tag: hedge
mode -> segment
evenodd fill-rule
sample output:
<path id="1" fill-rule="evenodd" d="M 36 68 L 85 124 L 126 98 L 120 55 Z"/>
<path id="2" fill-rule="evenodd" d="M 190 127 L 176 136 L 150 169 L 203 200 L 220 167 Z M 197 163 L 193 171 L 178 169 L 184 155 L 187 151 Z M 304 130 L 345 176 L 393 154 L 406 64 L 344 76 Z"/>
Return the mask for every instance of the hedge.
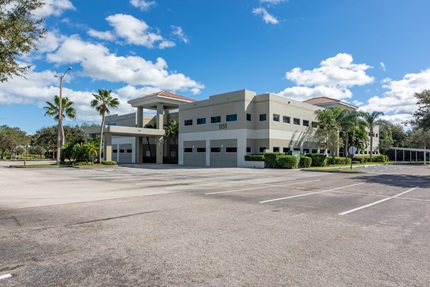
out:
<path id="1" fill-rule="evenodd" d="M 370 156 L 354 156 L 353 159 L 353 161 L 358 161 L 362 164 L 368 162 L 370 160 Z"/>
<path id="2" fill-rule="evenodd" d="M 339 157 L 335 157 L 335 164 L 350 164 L 351 162 L 351 158 Z"/>
<path id="3" fill-rule="evenodd" d="M 252 154 L 250 155 L 246 155 L 245 157 L 245 161 L 265 161 L 265 158 L 263 154 Z"/>
<path id="4" fill-rule="evenodd" d="M 384 155 L 379 155 L 375 156 L 372 156 L 372 162 L 385 162 L 389 161 L 389 160 L 388 156 Z"/>
<path id="5" fill-rule="evenodd" d="M 325 154 L 307 154 L 307 157 L 310 157 L 312 161 L 311 164 L 311 166 L 320 167 L 326 166 L 327 162 L 327 155 Z"/>
<path id="6" fill-rule="evenodd" d="M 280 155 L 282 156 L 278 156 L 278 165 L 280 168 L 291 169 L 296 167 L 298 163 L 298 158 L 294 156 L 288 155 Z"/>
<path id="7" fill-rule="evenodd" d="M 276 152 L 269 152 L 264 154 L 265 164 L 265 166 L 271 168 L 275 168 L 279 167 L 278 160 L 278 158 L 285 155 L 284 153 Z"/>
<path id="8" fill-rule="evenodd" d="M 300 167 L 305 168 L 311 167 L 312 163 L 312 158 L 308 156 L 302 155 L 300 157 Z"/>
<path id="9" fill-rule="evenodd" d="M 117 165 L 117 162 L 115 161 L 102 161 L 101 164 L 104 165 Z"/>

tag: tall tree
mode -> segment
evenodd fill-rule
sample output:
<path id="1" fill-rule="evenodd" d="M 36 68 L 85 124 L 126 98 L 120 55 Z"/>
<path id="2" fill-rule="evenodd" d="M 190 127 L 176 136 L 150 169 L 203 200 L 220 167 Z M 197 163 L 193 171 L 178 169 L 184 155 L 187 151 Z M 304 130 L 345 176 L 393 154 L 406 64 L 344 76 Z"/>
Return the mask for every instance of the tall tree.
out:
<path id="1" fill-rule="evenodd" d="M 165 133 L 165 137 L 169 139 L 170 138 L 172 139 L 176 150 L 177 146 L 177 140 L 179 132 L 179 122 L 175 120 L 174 120 L 170 122 L 169 125 L 164 126 Z M 177 156 L 177 149 L 176 151 L 175 149 L 175 151 Z"/>
<path id="2" fill-rule="evenodd" d="M 364 121 L 359 118 L 359 114 L 356 110 L 346 109 L 342 109 L 342 110 L 338 116 L 337 120 L 341 129 L 342 130 L 345 137 L 344 146 L 344 154 L 346 158 L 348 155 L 348 153 L 350 138 L 353 143 L 354 141 L 355 134 L 359 128 L 364 126 L 365 125 Z"/>
<path id="3" fill-rule="evenodd" d="M 318 145 L 327 151 L 328 148 L 332 156 L 333 164 L 335 161 L 335 152 L 338 148 L 341 142 L 339 135 L 340 125 L 338 120 L 342 112 L 341 108 L 335 107 L 337 108 L 331 109 L 316 110 L 316 116 L 318 123 L 318 128 L 315 134 L 318 141 Z"/>
<path id="4" fill-rule="evenodd" d="M 429 130 L 425 130 L 421 128 L 414 128 L 409 135 L 407 141 L 409 146 L 411 147 L 427 149 L 430 145 L 430 132 Z"/>
<path id="5" fill-rule="evenodd" d="M 111 94 L 111 90 L 107 90 L 99 89 L 97 94 L 93 94 L 94 98 L 91 102 L 91 107 L 95 108 L 98 113 L 102 116 L 102 120 L 100 130 L 99 153 L 99 162 L 101 162 L 101 153 L 103 145 L 103 137 L 105 125 L 105 115 L 110 113 L 110 108 L 118 108 L 120 104 L 118 98 L 113 97 Z"/>
<path id="6" fill-rule="evenodd" d="M 362 112 L 361 115 L 366 122 L 369 130 L 370 144 L 370 161 L 372 160 L 373 150 L 373 145 L 374 129 L 375 125 L 376 127 L 378 117 L 384 114 L 383 113 L 383 112 L 378 111 L 374 111 L 370 113 L 368 112 Z"/>
<path id="7" fill-rule="evenodd" d="M 8 152 L 11 157 L 16 147 L 21 146 L 29 144 L 28 143 L 29 138 L 27 137 L 25 132 L 16 127 L 12 128 L 8 126 L 4 125 L 0 127 L 0 147 L 1 153 L 0 158 L 4 158 L 3 157 L 6 152 Z"/>
<path id="8" fill-rule="evenodd" d="M 54 116 L 55 121 L 59 121 L 59 117 L 60 103 L 59 98 L 56 94 L 54 97 L 54 101 L 53 103 L 46 101 L 46 105 L 47 104 L 44 108 L 46 110 L 45 115 Z M 67 117 L 71 119 L 75 119 L 76 117 L 76 111 L 74 107 L 73 108 L 74 102 L 69 100 L 67 97 L 63 97 L 62 100 L 62 118 L 63 120 L 66 116 Z M 65 138 L 64 129 L 62 124 L 62 120 L 59 123 L 61 131 L 61 145 L 65 145 Z"/>
<path id="9" fill-rule="evenodd" d="M 426 130 L 430 128 L 430 90 L 424 90 L 423 92 L 419 93 L 415 93 L 415 96 L 418 100 L 417 104 L 418 106 L 418 110 L 413 114 L 413 118 L 409 123 L 415 126 Z"/>
<path id="10" fill-rule="evenodd" d="M 0 0 L 0 82 L 6 81 L 13 76 L 23 76 L 30 67 L 21 64 L 16 58 L 21 56 L 35 49 L 40 39 L 43 38 L 46 31 L 42 25 L 44 19 L 38 19 L 34 17 L 33 12 L 45 3 L 41 0 Z"/>
<path id="11" fill-rule="evenodd" d="M 379 148 L 385 155 L 387 151 L 392 148 L 394 142 L 392 137 L 392 133 L 391 129 L 389 125 L 381 124 L 383 123 L 377 123 L 381 126 L 380 133 Z"/>

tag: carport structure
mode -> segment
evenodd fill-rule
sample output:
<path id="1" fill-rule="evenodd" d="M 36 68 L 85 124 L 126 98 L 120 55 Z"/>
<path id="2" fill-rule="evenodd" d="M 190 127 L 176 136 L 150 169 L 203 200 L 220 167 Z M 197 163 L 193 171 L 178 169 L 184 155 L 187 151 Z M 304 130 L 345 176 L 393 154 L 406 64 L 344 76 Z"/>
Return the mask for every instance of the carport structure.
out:
<path id="1" fill-rule="evenodd" d="M 164 91 L 160 91 L 152 94 L 128 101 L 133 107 L 137 108 L 136 115 L 136 120 L 135 127 L 120 126 L 106 125 L 104 132 L 104 159 L 109 161 L 112 160 L 112 136 L 131 137 L 135 137 L 134 163 L 143 163 L 143 139 L 148 137 L 155 138 L 156 146 L 156 164 L 163 164 L 164 136 L 164 126 L 168 124 L 167 121 L 169 111 L 178 109 L 180 104 L 194 102 L 195 100 Z M 143 119 L 144 109 L 156 111 L 156 128 L 144 128 L 144 123 Z M 86 133 L 93 137 L 100 134 L 100 127 L 86 129 Z"/>
<path id="2" fill-rule="evenodd" d="M 410 163 L 412 160 L 412 152 L 415 152 L 415 158 L 417 162 L 418 160 L 418 153 L 423 153 L 424 165 L 426 165 L 426 154 L 429 153 L 430 153 L 430 150 L 428 149 L 411 148 L 395 147 L 394 146 L 395 154 L 395 162 L 397 162 L 397 151 L 399 150 L 403 152 L 402 157 L 402 162 L 405 162 L 405 151 L 409 151 L 409 155 Z"/>

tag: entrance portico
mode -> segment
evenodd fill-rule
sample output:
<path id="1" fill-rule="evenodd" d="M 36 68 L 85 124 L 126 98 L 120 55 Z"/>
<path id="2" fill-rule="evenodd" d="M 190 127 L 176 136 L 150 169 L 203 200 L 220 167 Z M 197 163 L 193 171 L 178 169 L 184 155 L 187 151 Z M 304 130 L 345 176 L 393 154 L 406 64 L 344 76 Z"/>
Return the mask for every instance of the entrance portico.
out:
<path id="1" fill-rule="evenodd" d="M 155 156 L 157 164 L 163 164 L 163 157 L 165 153 L 164 148 L 164 126 L 168 124 L 168 114 L 170 110 L 177 110 L 180 104 L 194 102 L 195 100 L 171 93 L 163 91 L 152 94 L 128 101 L 131 106 L 137 108 L 135 120 L 135 127 L 120 126 L 112 125 L 106 125 L 104 132 L 104 142 L 105 146 L 104 159 L 109 161 L 112 160 L 112 136 L 129 137 L 135 137 L 133 155 L 134 163 L 143 163 L 143 138 L 153 138 L 155 141 L 155 147 L 156 151 Z M 155 124 L 150 127 L 144 127 L 144 109 L 156 111 L 156 115 Z M 86 129 L 86 133 L 94 136 L 100 133 L 100 127 Z"/>

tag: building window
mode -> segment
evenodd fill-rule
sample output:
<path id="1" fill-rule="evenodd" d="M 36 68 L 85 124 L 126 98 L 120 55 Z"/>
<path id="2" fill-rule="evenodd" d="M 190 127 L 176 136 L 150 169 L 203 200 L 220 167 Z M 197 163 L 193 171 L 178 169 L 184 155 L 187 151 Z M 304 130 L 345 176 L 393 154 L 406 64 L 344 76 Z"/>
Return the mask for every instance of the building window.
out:
<path id="1" fill-rule="evenodd" d="M 188 152 L 186 153 L 192 152 L 193 149 L 191 148 L 184 148 L 184 152 Z"/>
<path id="2" fill-rule="evenodd" d="M 217 123 L 221 122 L 221 116 L 213 116 L 215 117 L 211 117 L 211 123 Z"/>
<path id="3" fill-rule="evenodd" d="M 300 125 L 300 119 L 296 118 L 295 119 L 294 117 L 293 122 L 295 125 Z"/>
<path id="4" fill-rule="evenodd" d="M 307 120 L 303 120 L 303 126 L 309 126 L 309 121 Z"/>
<path id="5" fill-rule="evenodd" d="M 197 152 L 206 152 L 206 148 L 197 148 Z"/>
<path id="6" fill-rule="evenodd" d="M 265 147 L 260 147 L 259 150 L 260 153 L 264 153 L 267 148 Z"/>
<path id="7" fill-rule="evenodd" d="M 278 147 L 273 147 L 273 152 L 279 152 L 280 150 L 280 148 Z"/>
<path id="8" fill-rule="evenodd" d="M 188 120 L 184 120 L 184 124 L 185 126 L 189 126 L 193 124 L 193 120 L 191 119 L 186 119 Z"/>
<path id="9" fill-rule="evenodd" d="M 125 153 L 125 150 L 124 149 L 120 149 L 120 153 Z"/>
<path id="10" fill-rule="evenodd" d="M 206 118 L 198 118 L 197 121 L 197 125 L 206 124 Z"/>
<path id="11" fill-rule="evenodd" d="M 115 150 L 114 148 L 113 153 L 117 153 L 118 152 L 116 148 Z"/>
<path id="12" fill-rule="evenodd" d="M 251 114 L 246 114 L 246 119 L 247 121 L 251 121 Z"/>
<path id="13" fill-rule="evenodd" d="M 280 121 L 280 115 L 278 114 L 273 114 L 273 121 L 278 122 Z"/>
<path id="14" fill-rule="evenodd" d="M 318 123 L 314 121 L 313 122 L 312 120 L 311 125 L 313 128 L 317 128 L 318 127 Z"/>
<path id="15" fill-rule="evenodd" d="M 251 153 L 252 151 L 251 152 L 251 147 L 247 147 L 246 150 L 247 153 Z"/>
<path id="16" fill-rule="evenodd" d="M 132 153 L 132 149 L 128 149 L 127 148 L 126 153 Z"/>
<path id="17" fill-rule="evenodd" d="M 226 147 L 226 152 L 229 153 L 237 152 L 237 147 Z"/>
<path id="18" fill-rule="evenodd" d="M 290 121 L 290 117 L 286 116 L 283 116 L 283 123 L 288 123 L 289 125 Z"/>
<path id="19" fill-rule="evenodd" d="M 233 114 L 229 115 L 226 115 L 226 121 L 228 122 L 237 121 L 237 114 Z"/>
<path id="20" fill-rule="evenodd" d="M 221 152 L 221 148 L 217 147 L 212 147 L 211 150 L 211 152 Z"/>
<path id="21" fill-rule="evenodd" d="M 290 148 L 285 148 L 284 146 L 283 151 L 284 153 L 288 153 L 290 150 Z"/>
<path id="22" fill-rule="evenodd" d="M 260 114 L 259 116 L 259 120 L 262 121 L 266 121 L 267 120 L 266 115 L 267 114 Z"/>
<path id="23" fill-rule="evenodd" d="M 312 149 L 312 153 L 317 153 L 319 151 L 316 149 Z"/>

